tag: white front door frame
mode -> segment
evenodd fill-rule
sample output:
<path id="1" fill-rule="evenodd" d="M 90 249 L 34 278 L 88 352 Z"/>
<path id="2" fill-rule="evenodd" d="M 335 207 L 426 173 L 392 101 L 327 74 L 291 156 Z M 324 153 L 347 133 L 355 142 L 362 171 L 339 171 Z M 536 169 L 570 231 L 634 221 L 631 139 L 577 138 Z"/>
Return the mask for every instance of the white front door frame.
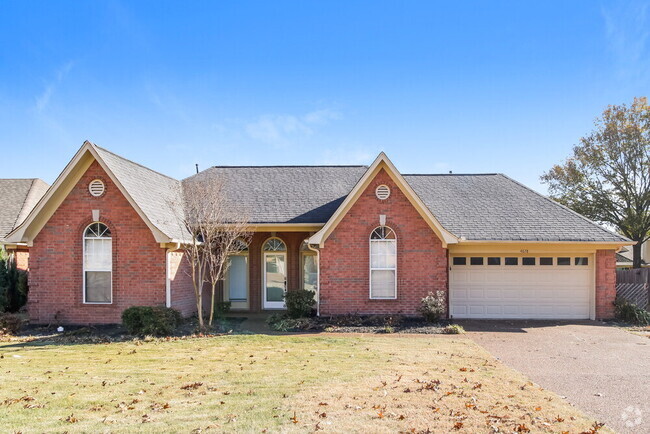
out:
<path id="1" fill-rule="evenodd" d="M 275 251 L 271 252 L 264 252 L 263 255 L 262 268 L 263 290 L 262 308 L 270 310 L 275 309 L 286 309 L 286 305 L 284 301 L 267 301 L 267 269 L 266 271 L 267 257 L 270 256 L 280 256 L 283 258 L 284 266 L 283 274 L 284 280 L 283 284 L 284 286 L 284 291 L 286 294 L 287 288 L 287 252 L 281 251 Z"/>

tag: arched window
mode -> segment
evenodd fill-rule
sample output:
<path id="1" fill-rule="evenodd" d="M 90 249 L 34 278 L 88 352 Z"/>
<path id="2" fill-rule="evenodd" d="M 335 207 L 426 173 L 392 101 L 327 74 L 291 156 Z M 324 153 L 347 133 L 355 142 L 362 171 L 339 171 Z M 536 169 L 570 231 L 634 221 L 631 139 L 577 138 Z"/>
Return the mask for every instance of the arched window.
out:
<path id="1" fill-rule="evenodd" d="M 83 299 L 84 303 L 95 303 L 108 304 L 112 303 L 112 242 L 111 233 L 108 227 L 102 223 L 96 222 L 88 226 L 85 230 L 83 236 Z"/>
<path id="2" fill-rule="evenodd" d="M 269 252 L 276 252 L 287 251 L 285 243 L 281 240 L 277 238 L 272 238 L 267 241 L 266 242 L 263 247 L 263 250 Z"/>
<path id="3" fill-rule="evenodd" d="M 396 236 L 394 232 L 391 228 L 384 226 L 380 226 L 373 230 L 370 237 L 370 298 L 375 299 L 395 299 L 397 286 L 396 271 L 397 259 L 396 240 Z"/>

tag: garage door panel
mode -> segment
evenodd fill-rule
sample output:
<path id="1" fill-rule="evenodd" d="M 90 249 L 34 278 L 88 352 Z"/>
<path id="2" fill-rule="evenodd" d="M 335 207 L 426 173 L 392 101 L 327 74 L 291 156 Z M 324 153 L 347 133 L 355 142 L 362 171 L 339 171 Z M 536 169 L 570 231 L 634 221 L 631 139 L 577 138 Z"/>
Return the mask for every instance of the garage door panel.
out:
<path id="1" fill-rule="evenodd" d="M 452 306 L 451 313 L 456 318 L 569 319 L 589 319 L 592 288 L 593 270 L 592 265 L 579 267 L 571 266 L 473 266 L 469 265 L 462 267 L 452 267 L 450 274 L 450 301 Z"/>

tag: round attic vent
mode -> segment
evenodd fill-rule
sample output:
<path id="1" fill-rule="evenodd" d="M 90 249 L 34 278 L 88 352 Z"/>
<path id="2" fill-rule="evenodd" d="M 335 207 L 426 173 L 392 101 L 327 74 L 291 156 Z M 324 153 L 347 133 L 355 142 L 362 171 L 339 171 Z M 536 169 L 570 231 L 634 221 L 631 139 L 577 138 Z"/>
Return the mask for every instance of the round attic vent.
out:
<path id="1" fill-rule="evenodd" d="M 390 190 L 388 186 L 386 185 L 379 185 L 376 189 L 376 197 L 381 200 L 383 200 L 387 199 L 390 195 Z"/>
<path id="2" fill-rule="evenodd" d="M 105 191 L 105 186 L 103 182 L 99 179 L 94 179 L 96 180 L 91 181 L 89 185 L 89 191 L 91 195 L 95 197 L 99 197 L 103 195 Z"/>

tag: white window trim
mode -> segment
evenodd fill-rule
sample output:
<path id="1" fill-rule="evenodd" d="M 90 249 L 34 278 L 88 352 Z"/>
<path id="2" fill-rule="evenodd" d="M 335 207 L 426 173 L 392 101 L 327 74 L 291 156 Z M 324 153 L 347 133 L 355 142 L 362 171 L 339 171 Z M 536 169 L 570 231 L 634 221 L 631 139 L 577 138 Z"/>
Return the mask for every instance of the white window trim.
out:
<path id="1" fill-rule="evenodd" d="M 87 225 L 83 231 L 82 236 L 82 290 L 83 304 L 94 305 L 109 305 L 113 304 L 113 260 L 112 255 L 113 251 L 112 246 L 112 237 L 86 238 L 86 232 L 91 225 L 99 223 L 106 225 L 101 222 L 92 222 L 91 224 Z M 107 270 L 90 270 L 86 269 L 86 265 L 85 246 L 86 239 L 111 239 L 111 276 L 110 280 L 111 284 L 110 289 L 110 302 L 90 302 L 86 301 L 86 271 L 101 271 L 105 272 Z"/>
<path id="2" fill-rule="evenodd" d="M 394 240 L 372 240 L 372 234 L 377 228 L 372 229 L 369 239 L 369 254 L 368 258 L 369 270 L 369 298 L 373 300 L 397 300 L 397 264 L 398 260 L 397 247 L 397 236 L 394 230 L 388 226 L 384 226 L 391 230 L 395 236 Z M 395 267 L 391 268 L 372 268 L 372 242 L 388 242 L 395 242 Z M 394 271 L 395 278 L 394 280 L 395 282 L 394 297 L 373 297 L 372 292 L 372 271 Z"/>

